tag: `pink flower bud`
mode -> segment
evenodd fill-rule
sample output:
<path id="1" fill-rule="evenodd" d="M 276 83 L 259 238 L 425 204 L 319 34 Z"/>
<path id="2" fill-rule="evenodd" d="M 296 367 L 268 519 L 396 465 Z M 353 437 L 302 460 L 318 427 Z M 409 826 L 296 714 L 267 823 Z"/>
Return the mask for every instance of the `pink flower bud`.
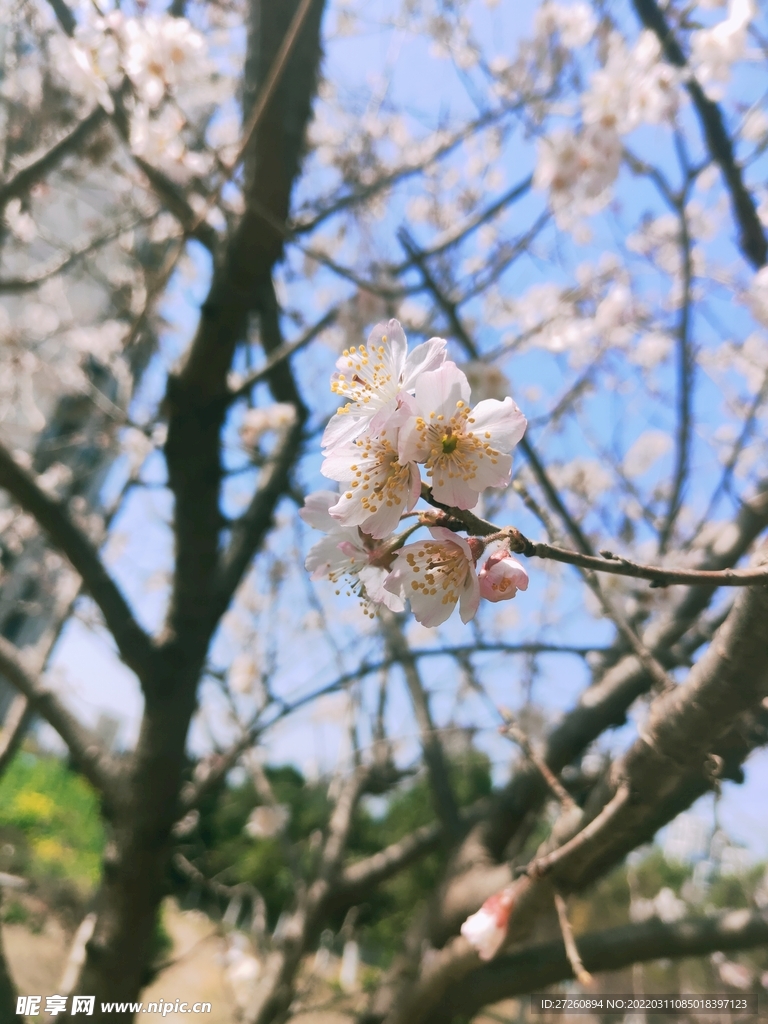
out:
<path id="1" fill-rule="evenodd" d="M 511 887 L 493 895 L 486 900 L 479 911 L 469 917 L 461 927 L 461 933 L 476 950 L 481 960 L 491 960 L 501 948 L 506 938 L 509 919 L 514 902 L 514 896 Z"/>
<path id="2" fill-rule="evenodd" d="M 513 598 L 519 590 L 525 591 L 528 587 L 529 577 L 523 565 L 504 550 L 496 552 L 489 557 L 478 574 L 481 597 L 492 602 L 497 602 Z"/>

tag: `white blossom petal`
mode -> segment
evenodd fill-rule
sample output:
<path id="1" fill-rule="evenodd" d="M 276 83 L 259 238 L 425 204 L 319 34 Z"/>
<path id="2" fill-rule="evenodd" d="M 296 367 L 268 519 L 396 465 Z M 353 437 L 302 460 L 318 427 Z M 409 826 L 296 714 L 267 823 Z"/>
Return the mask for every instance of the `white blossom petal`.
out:
<path id="1" fill-rule="evenodd" d="M 395 435 L 393 444 L 384 436 L 376 438 L 367 432 L 350 444 L 332 450 L 323 463 L 322 471 L 325 476 L 340 481 L 344 486 L 337 502 L 330 510 L 330 514 L 344 525 L 358 525 L 367 533 L 377 539 L 388 537 L 395 531 L 403 513 L 411 510 L 416 503 L 420 493 L 420 475 L 416 463 L 403 463 L 399 461 Z"/>
<path id="2" fill-rule="evenodd" d="M 432 371 L 440 367 L 445 361 L 447 342 L 443 339 L 435 337 L 415 347 L 407 357 L 403 368 L 401 386 L 402 390 L 408 391 L 415 387 L 416 381 L 421 374 Z"/>
<path id="3" fill-rule="evenodd" d="M 384 585 L 389 574 L 387 570 L 377 566 L 369 565 L 360 570 L 359 577 L 371 602 L 384 605 L 393 612 L 402 612 L 405 607 L 405 601 L 398 595 L 386 589 Z"/>
<path id="4" fill-rule="evenodd" d="M 447 620 L 460 600 L 462 620 L 466 622 L 475 615 L 479 598 L 473 557 L 468 542 L 444 528 L 431 528 L 432 539 L 407 545 L 400 550 L 385 585 L 387 590 L 409 600 L 413 614 L 422 625 L 435 627 Z"/>
<path id="5" fill-rule="evenodd" d="M 338 500 L 338 494 L 329 490 L 321 490 L 308 495 L 303 506 L 299 511 L 299 515 L 304 522 L 316 529 L 326 532 L 338 526 L 327 510 Z"/>
<path id="6" fill-rule="evenodd" d="M 490 556 L 478 574 L 480 596 L 484 599 L 494 603 L 513 598 L 519 590 L 525 591 L 529 583 L 529 577 L 523 565 L 505 551 L 499 551 Z"/>
<path id="7" fill-rule="evenodd" d="M 322 442 L 325 449 L 349 442 L 367 429 L 378 432 L 383 428 L 389 417 L 398 410 L 398 397 L 413 386 L 424 370 L 441 364 L 444 358 L 445 344 L 441 339 L 433 339 L 415 348 L 409 357 L 407 353 L 407 340 L 400 323 L 393 319 L 387 322 L 380 322 L 372 329 L 366 345 L 346 349 L 336 364 L 338 370 L 332 375 L 331 388 L 334 393 L 347 400 L 345 405 L 341 406 L 326 428 Z"/>
<path id="8" fill-rule="evenodd" d="M 414 399 L 408 406 L 413 418 L 401 428 L 399 445 L 401 462 L 417 461 L 425 465 L 435 498 L 442 503 L 462 509 L 471 509 L 478 503 L 480 491 L 488 487 L 499 487 L 508 484 L 512 462 L 509 451 L 523 435 L 527 421 L 511 398 L 501 401 L 486 399 L 474 411 L 468 406 L 469 384 L 464 374 L 450 361 L 437 370 L 423 374 L 417 381 Z"/>
<path id="9" fill-rule="evenodd" d="M 483 432 L 493 445 L 503 451 L 509 451 L 519 443 L 525 432 L 527 425 L 527 419 L 511 397 L 507 397 L 501 402 L 490 398 L 478 403 L 472 410 L 475 432 Z"/>

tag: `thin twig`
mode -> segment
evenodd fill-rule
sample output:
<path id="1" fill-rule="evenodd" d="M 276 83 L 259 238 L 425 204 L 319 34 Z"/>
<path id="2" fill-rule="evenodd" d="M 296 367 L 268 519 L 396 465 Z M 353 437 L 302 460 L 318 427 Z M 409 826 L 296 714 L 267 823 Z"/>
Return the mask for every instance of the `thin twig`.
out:
<path id="1" fill-rule="evenodd" d="M 540 773 L 551 790 L 562 806 L 564 810 L 570 810 L 575 806 L 575 802 L 541 756 L 537 753 L 524 730 L 516 723 L 511 713 L 507 708 L 499 707 L 499 712 L 504 719 L 505 724 L 499 728 L 500 733 L 512 739 L 521 749 L 527 760 L 531 762 Z"/>
<path id="2" fill-rule="evenodd" d="M 768 583 L 768 568 L 709 570 L 677 569 L 638 563 L 606 550 L 601 551 L 601 557 L 585 554 L 543 542 L 533 542 L 514 527 L 498 527 L 476 516 L 471 512 L 444 505 L 433 498 L 429 487 L 423 487 L 422 497 L 435 507 L 445 512 L 449 518 L 442 525 L 462 529 L 473 535 L 508 541 L 511 551 L 518 554 L 561 562 L 592 571 L 648 580 L 658 588 L 676 584 L 739 587 Z"/>
<path id="3" fill-rule="evenodd" d="M 579 984 L 586 987 L 592 984 L 593 980 L 592 975 L 585 969 L 579 953 L 568 917 L 566 903 L 560 893 L 554 892 L 554 901 L 567 956 L 575 977 Z"/>
<path id="4" fill-rule="evenodd" d="M 678 329 L 678 409 L 675 465 L 672 486 L 664 519 L 659 536 L 659 553 L 665 553 L 682 505 L 683 492 L 689 471 L 692 428 L 692 402 L 696 365 L 690 337 L 692 313 L 691 306 L 691 294 L 693 275 L 691 244 L 685 208 L 685 196 L 679 196 L 678 215 L 680 222 L 680 244 L 683 260 L 683 292 Z"/>
<path id="5" fill-rule="evenodd" d="M 302 349 L 337 319 L 340 309 L 336 306 L 330 310 L 317 322 L 306 330 L 298 339 L 275 350 L 267 359 L 264 365 L 255 371 L 232 391 L 228 399 L 232 402 L 248 394 L 253 387 L 268 377 L 269 373 L 278 365 Z"/>
<path id="6" fill-rule="evenodd" d="M 622 784 L 611 799 L 594 818 L 571 839 L 549 853 L 534 859 L 524 868 L 524 873 L 531 877 L 539 877 L 547 874 L 560 863 L 605 831 L 613 820 L 621 813 L 630 800 L 631 792 L 629 785 Z"/>

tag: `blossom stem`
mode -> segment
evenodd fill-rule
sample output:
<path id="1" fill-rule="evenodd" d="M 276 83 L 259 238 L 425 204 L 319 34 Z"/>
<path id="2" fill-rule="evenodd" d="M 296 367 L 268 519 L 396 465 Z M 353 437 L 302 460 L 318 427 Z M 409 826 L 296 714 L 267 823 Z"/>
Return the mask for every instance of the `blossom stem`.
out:
<path id="1" fill-rule="evenodd" d="M 395 538 L 392 544 L 387 547 L 387 554 L 394 552 L 400 549 L 411 535 L 424 525 L 420 521 L 409 527 Z"/>
<path id="2" fill-rule="evenodd" d="M 746 569 L 701 570 L 669 568 L 638 563 L 605 550 L 597 557 L 546 543 L 532 541 L 514 527 L 501 528 L 477 517 L 472 512 L 446 506 L 434 500 L 428 487 L 423 487 L 422 497 L 431 504 L 445 512 L 449 518 L 440 524 L 454 530 L 462 530 L 474 536 L 484 538 L 486 542 L 503 539 L 508 541 L 512 552 L 526 556 L 552 560 L 594 571 L 648 580 L 653 587 L 666 587 L 672 585 L 694 585 L 740 587 L 768 583 L 768 566 Z"/>

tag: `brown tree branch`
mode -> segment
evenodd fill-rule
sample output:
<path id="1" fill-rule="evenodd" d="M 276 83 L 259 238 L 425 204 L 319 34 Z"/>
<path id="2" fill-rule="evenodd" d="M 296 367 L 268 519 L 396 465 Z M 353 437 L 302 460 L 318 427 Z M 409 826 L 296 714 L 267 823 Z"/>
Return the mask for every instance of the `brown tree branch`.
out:
<path id="1" fill-rule="evenodd" d="M 78 526 L 73 522 L 64 506 L 58 501 L 48 496 L 38 485 L 31 473 L 18 464 L 8 450 L 0 443 L 0 484 L 36 521 L 70 562 L 82 578 L 84 586 L 99 607 L 114 638 L 123 661 L 134 671 L 142 682 L 148 677 L 155 655 L 151 639 L 138 624 L 128 603 L 107 571 L 96 549 Z"/>
<path id="2" fill-rule="evenodd" d="M 386 609 L 381 609 L 379 615 L 386 644 L 392 658 L 401 664 L 419 729 L 421 742 L 436 813 L 448 835 L 455 841 L 462 835 L 458 806 L 449 773 L 449 768 L 440 739 L 432 718 L 428 699 L 415 661 L 409 654 L 409 649 L 399 619 Z"/>
<path id="3" fill-rule="evenodd" d="M 760 704 L 768 695 L 768 631 L 763 627 L 768 619 L 768 587 L 753 587 L 740 593 L 727 619 L 700 660 L 693 666 L 685 683 L 659 698 L 652 704 L 648 721 L 637 740 L 611 771 L 607 794 L 595 793 L 593 799 L 598 801 L 628 785 L 632 798 L 624 807 L 610 829 L 602 831 L 594 848 L 588 843 L 568 859 L 567 868 L 556 872 L 558 879 L 569 887 L 581 885 L 597 871 L 629 852 L 628 838 L 644 819 L 654 814 L 656 805 L 675 789 L 681 776 L 698 770 L 707 779 L 709 757 L 714 748 L 726 735 L 737 718 Z M 595 812 L 588 802 L 586 815 Z"/>
<path id="4" fill-rule="evenodd" d="M 335 306 L 293 342 L 282 345 L 270 353 L 263 366 L 251 374 L 231 392 L 229 398 L 233 402 L 247 395 L 256 384 L 268 379 L 274 368 L 305 347 L 338 318 L 339 308 Z"/>
<path id="5" fill-rule="evenodd" d="M 259 485 L 247 510 L 234 524 L 230 542 L 221 560 L 211 593 L 211 612 L 217 616 L 224 613 L 252 558 L 272 524 L 274 513 L 280 498 L 288 489 L 290 472 L 296 460 L 302 441 L 302 425 L 300 421 L 287 431 L 276 453 L 261 473 Z"/>
<path id="6" fill-rule="evenodd" d="M 167 627 L 168 638 L 190 637 L 190 654 L 201 661 L 217 619 L 211 615 L 208 598 L 218 571 L 221 522 L 219 499 L 221 473 L 219 440 L 229 402 L 227 376 L 236 345 L 246 338 L 250 316 L 260 315 L 262 342 L 268 355 L 282 347 L 271 272 L 283 249 L 283 234 L 272 226 L 273 220 L 284 226 L 287 218 L 292 185 L 299 168 L 305 125 L 309 117 L 319 58 L 319 24 L 323 4 L 318 0 L 300 10 L 303 21 L 288 52 L 284 47 L 286 34 L 295 30 L 296 5 L 282 5 L 267 16 L 255 3 L 246 70 L 247 149 L 244 155 L 246 211 L 214 270 L 213 281 L 183 369 L 168 381 L 169 428 L 166 449 L 170 484 L 176 500 L 175 525 L 177 560 Z M 271 371 L 270 384 L 277 401 L 292 401 L 297 409 L 297 428 L 304 410 L 288 367 L 281 361 Z M 266 105 L 259 98 L 268 88 L 271 99 Z M 266 207 L 270 217 L 263 217 L 253 207 Z M 272 72 L 278 64 L 283 73 L 277 80 Z M 290 436 L 297 443 L 296 430 Z"/>
<path id="7" fill-rule="evenodd" d="M 316 877 L 305 894 L 299 900 L 299 905 L 286 929 L 286 938 L 267 963 L 264 980 L 260 985 L 245 1015 L 248 1024 L 270 1024 L 284 1015 L 292 1000 L 296 974 L 311 937 L 316 933 L 326 905 L 341 867 L 355 811 L 370 776 L 370 767 L 360 765 L 355 768 L 343 783 L 332 813 Z"/>
<path id="8" fill-rule="evenodd" d="M 23 693 L 18 693 L 12 702 L 4 717 L 0 734 L 0 777 L 2 776 L 18 749 L 33 717 L 33 712 L 28 699 Z"/>
<path id="9" fill-rule="evenodd" d="M 388 268 L 390 274 L 398 277 L 414 265 L 420 266 L 424 261 L 434 256 L 442 254 L 465 239 L 479 227 L 493 219 L 509 205 L 527 194 L 531 189 L 533 178 L 529 175 L 485 208 L 472 214 L 464 223 L 443 233 L 428 249 L 418 250 L 406 260 Z"/>
<path id="10" fill-rule="evenodd" d="M 99 915 L 78 986 L 99 999 L 135 1000 L 152 943 L 153 927 L 173 851 L 172 827 L 183 809 L 180 794 L 185 771 L 187 734 L 211 638 L 220 620 L 221 535 L 226 525 L 221 513 L 222 433 L 230 405 L 227 379 L 237 345 L 247 341 L 252 318 L 267 311 L 278 323 L 270 274 L 282 251 L 282 237 L 249 209 L 249 197 L 256 197 L 283 225 L 287 217 L 291 191 L 300 162 L 319 61 L 322 0 L 314 0 L 246 156 L 246 211 L 227 242 L 216 250 L 211 286 L 183 367 L 169 377 L 165 402 L 169 428 L 165 450 L 169 484 L 174 500 L 175 563 L 170 604 L 152 675 L 145 692 L 145 709 L 130 782 L 131 808 L 115 828 L 115 843 L 108 844 L 99 903 Z M 246 61 L 245 104 L 247 117 L 278 51 L 297 4 L 253 0 L 249 5 L 250 28 Z M 277 480 L 287 481 L 290 452 L 284 447 L 266 474 L 270 501 L 255 499 L 259 522 L 249 535 L 251 554 L 270 524 L 274 506 L 282 492 Z M 282 386 L 296 389 L 285 362 L 275 367 L 269 382 L 278 400 L 290 400 L 277 393 Z M 262 321 L 262 340 L 267 347 L 269 340 Z M 297 403 L 297 427 L 302 413 Z"/>
<path id="11" fill-rule="evenodd" d="M 78 123 L 75 128 L 53 145 L 50 149 L 16 172 L 12 178 L 0 185 L 0 213 L 11 199 L 22 197 L 47 174 L 60 164 L 68 155 L 81 147 L 92 134 L 107 123 L 108 117 L 103 108 L 99 106 Z"/>
<path id="12" fill-rule="evenodd" d="M 689 470 L 691 440 L 693 429 L 693 399 L 696 365 L 696 361 L 691 337 L 693 268 L 692 245 L 685 206 L 687 196 L 683 194 L 679 199 L 677 212 L 680 224 L 680 247 L 682 251 L 682 295 L 677 332 L 677 419 L 675 463 L 667 509 L 659 534 L 659 553 L 666 551 L 682 506 L 683 494 Z"/>
<path id="13" fill-rule="evenodd" d="M 207 248 L 213 254 L 219 241 L 216 229 L 206 220 L 205 213 L 201 216 L 190 204 L 182 188 L 160 170 L 129 149 L 131 158 L 147 180 L 150 187 L 162 204 L 178 221 L 184 231 L 185 238 L 194 238 Z M 116 110 L 113 120 L 120 135 L 125 143 L 129 144 L 130 129 L 128 113 L 124 110 L 120 95 L 115 94 Z"/>
<path id="14" fill-rule="evenodd" d="M 594 979 L 585 968 L 575 940 L 570 922 L 568 918 L 566 902 L 557 891 L 554 895 L 554 899 L 566 954 L 574 976 L 581 986 L 590 985 Z"/>
<path id="15" fill-rule="evenodd" d="M 486 819 L 469 834 L 441 898 L 439 913 L 434 915 L 432 943 L 440 947 L 487 896 L 507 883 L 508 877 L 502 866 L 495 874 L 488 872 L 488 864 L 505 859 L 506 846 L 542 804 L 548 792 L 539 772 L 531 766 L 522 766 L 507 785 L 494 799 L 495 806 Z M 553 772 L 558 773 L 580 756 L 604 730 L 623 724 L 630 704 L 649 689 L 652 680 L 637 657 L 618 648 L 619 661 L 607 660 L 608 670 L 599 671 L 595 682 L 584 691 L 577 704 L 553 729 L 547 738 L 543 756 Z M 675 594 L 672 604 L 647 626 L 642 635 L 645 646 L 667 667 L 681 663 L 674 660 L 675 646 L 698 621 L 714 592 L 711 588 L 691 587 Z M 700 556 L 701 567 L 719 568 L 731 565 L 740 558 L 768 524 L 768 482 L 763 482 L 755 497 L 744 504 L 734 522 Z M 679 811 L 705 790 L 694 788 L 695 794 L 678 806 Z M 664 821 L 660 820 L 641 841 L 647 841 Z M 688 659 L 683 640 L 682 658 Z M 703 785 L 705 779 L 699 774 L 697 784 Z M 668 812 L 673 818 L 677 810 Z"/>
<path id="16" fill-rule="evenodd" d="M 551 770 L 544 759 L 538 754 L 524 730 L 516 723 L 511 713 L 504 709 L 500 709 L 505 721 L 499 731 L 515 742 L 521 749 L 525 757 L 540 774 L 551 792 L 560 803 L 564 810 L 570 810 L 575 806 L 575 802 L 557 777 Z"/>
<path id="17" fill-rule="evenodd" d="M 374 854 L 348 865 L 335 880 L 330 898 L 333 904 L 353 904 L 365 898 L 366 894 L 375 886 L 394 876 L 445 843 L 449 838 L 442 823 L 434 822 L 419 828 Z M 487 799 L 481 799 L 474 804 L 459 810 L 460 825 L 463 832 L 488 814 L 490 804 Z"/>
<path id="18" fill-rule="evenodd" d="M 96 736 L 76 719 L 65 707 L 56 694 L 42 685 L 34 673 L 39 669 L 30 669 L 27 658 L 7 639 L 0 635 L 0 671 L 27 701 L 30 710 L 38 714 L 53 727 L 68 747 L 73 759 L 83 774 L 108 801 L 114 804 L 120 799 L 122 791 L 122 775 L 116 762 Z M 22 716 L 29 713 L 26 707 L 22 712 Z"/>
<path id="19" fill-rule="evenodd" d="M 768 583 L 768 568 L 705 570 L 668 568 L 638 563 L 605 550 L 600 557 L 569 550 L 552 544 L 531 541 L 514 527 L 498 527 L 479 518 L 474 513 L 446 506 L 434 500 L 425 484 L 421 495 L 434 506 L 447 513 L 450 527 L 455 525 L 473 535 L 507 540 L 512 551 L 523 555 L 556 561 L 592 571 L 648 580 L 658 588 L 677 584 L 690 585 L 741 587 Z"/>
<path id="20" fill-rule="evenodd" d="M 657 918 L 579 936 L 579 949 L 585 968 L 594 973 L 619 970 L 635 963 L 649 962 L 658 959 L 704 956 L 712 952 L 745 949 L 768 944 L 768 910 L 732 910 L 710 917 L 692 917 L 666 924 Z M 508 998 L 543 989 L 575 976 L 562 941 L 555 941 L 526 947 L 516 952 L 500 956 L 472 972 L 470 985 L 466 980 L 448 987 L 440 1002 L 425 1019 L 425 1024 L 451 1024 L 457 1015 L 470 1019 L 484 1006 Z"/>
<path id="21" fill-rule="evenodd" d="M 703 657 L 692 669 L 687 682 L 656 700 L 642 735 L 612 769 L 604 784 L 595 788 L 582 814 L 564 813 L 514 889 L 515 901 L 510 921 L 509 942 L 525 940 L 539 914 L 552 898 L 552 888 L 567 892 L 586 886 L 615 864 L 636 845 L 636 838 L 651 819 L 659 824 L 658 808 L 676 789 L 682 776 L 698 771 L 705 777 L 712 750 L 722 741 L 737 718 L 768 696 L 768 634 L 763 627 L 768 615 L 768 587 L 754 587 L 741 591 L 729 616 Z M 386 1018 L 387 1024 L 421 1024 L 439 1002 L 449 983 L 472 970 L 472 958 L 465 939 L 453 939 L 414 983 L 406 987 Z M 510 883 L 508 877 L 498 888 Z"/>
<path id="22" fill-rule="evenodd" d="M 9 971 L 3 943 L 2 930 L 0 927 L 0 1017 L 11 1024 L 22 1024 L 24 1019 L 21 1015 L 16 1013 L 16 1000 L 17 994 L 16 987 Z M 0 910 L 2 907 L 2 888 L 0 888 Z"/>

